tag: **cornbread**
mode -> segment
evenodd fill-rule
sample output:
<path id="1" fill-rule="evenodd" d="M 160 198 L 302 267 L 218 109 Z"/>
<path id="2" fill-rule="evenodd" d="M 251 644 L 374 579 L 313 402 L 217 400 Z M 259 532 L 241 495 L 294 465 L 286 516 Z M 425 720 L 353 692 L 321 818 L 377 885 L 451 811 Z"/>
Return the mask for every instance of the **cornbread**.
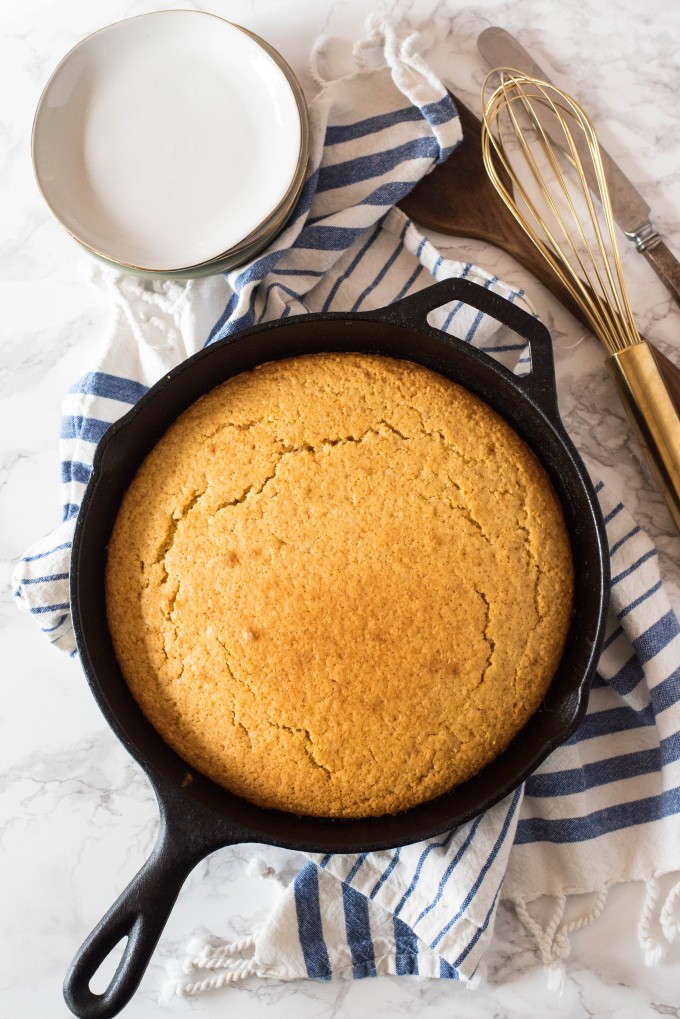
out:
<path id="1" fill-rule="evenodd" d="M 189 407 L 147 456 L 123 500 L 110 541 L 106 580 L 108 621 L 116 653 L 129 688 L 152 724 L 189 766 L 256 804 L 309 815 L 356 817 L 393 813 L 431 799 L 471 777 L 502 751 L 540 705 L 560 658 L 570 619 L 573 583 L 570 547 L 559 502 L 541 465 L 517 434 L 481 400 L 438 374 L 406 361 L 358 354 L 319 354 L 272 362 L 228 380 Z"/>

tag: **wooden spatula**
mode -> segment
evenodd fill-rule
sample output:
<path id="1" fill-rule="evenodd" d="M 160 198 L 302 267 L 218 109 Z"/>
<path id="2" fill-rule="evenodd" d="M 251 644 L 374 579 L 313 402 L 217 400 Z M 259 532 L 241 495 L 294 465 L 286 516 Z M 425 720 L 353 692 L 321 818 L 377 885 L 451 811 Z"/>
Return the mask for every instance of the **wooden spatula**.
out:
<path id="1" fill-rule="evenodd" d="M 506 207 L 490 180 L 483 164 L 481 142 L 481 122 L 456 96 L 451 94 L 460 116 L 464 139 L 450 157 L 419 182 L 410 194 L 399 203 L 399 207 L 419 225 L 442 233 L 485 241 L 507 252 L 544 284 L 575 317 L 584 322 L 582 311 Z M 669 392 L 676 406 L 680 411 L 680 369 L 657 349 L 652 349 Z M 510 190 L 509 179 L 504 182 Z"/>

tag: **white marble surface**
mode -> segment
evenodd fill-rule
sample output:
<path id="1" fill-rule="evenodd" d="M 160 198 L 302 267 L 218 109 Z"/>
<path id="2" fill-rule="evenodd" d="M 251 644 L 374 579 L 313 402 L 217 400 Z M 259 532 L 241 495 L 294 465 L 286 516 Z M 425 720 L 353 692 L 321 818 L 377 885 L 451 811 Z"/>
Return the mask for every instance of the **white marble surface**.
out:
<path id="1" fill-rule="evenodd" d="M 67 1016 L 59 987 L 75 948 L 143 861 L 155 837 L 156 809 L 148 783 L 105 726 L 76 664 L 54 652 L 13 605 L 9 585 L 11 565 L 27 544 L 54 525 L 59 515 L 57 436 L 61 395 L 82 370 L 107 321 L 107 304 L 87 280 L 88 261 L 50 217 L 34 185 L 30 162 L 30 126 L 40 91 L 54 65 L 79 38 L 113 20 L 154 9 L 149 0 L 62 0 L 58 5 L 42 0 L 5 1 L 0 8 L 0 223 L 0 301 L 2 326 L 0 372 L 0 632 L 3 679 L 0 714 L 0 1019 Z M 633 886 L 616 889 L 602 917 L 593 927 L 574 936 L 564 996 L 550 994 L 531 939 L 503 906 L 489 958 L 489 985 L 473 993 L 449 982 L 384 979 L 343 984 L 251 982 L 193 1001 L 156 1002 L 165 960 L 177 957 L 187 938 L 202 925 L 224 936 L 249 932 L 266 913 L 273 887 L 244 873 L 253 846 L 221 851 L 197 868 L 185 886 L 141 989 L 125 1013 L 132 1019 L 188 1014 L 289 1017 L 393 1015 L 416 1011 L 434 1019 L 550 1016 L 646 1019 L 680 1015 L 680 945 L 674 945 L 665 964 L 645 970 L 635 936 L 643 889 Z M 476 49 L 476 34 L 492 23 L 518 34 L 542 64 L 586 102 L 608 149 L 649 199 L 657 226 L 680 254 L 680 116 L 678 105 L 680 14 L 674 5 L 642 5 L 636 0 L 602 0 L 596 7 L 571 0 L 482 1 L 464 7 L 455 0 L 384 0 L 374 6 L 408 15 L 435 46 L 429 59 L 477 113 L 484 70 Z M 598 344 L 508 257 L 481 243 L 438 238 L 445 251 L 464 254 L 507 279 L 525 284 L 555 339 L 562 415 L 579 448 L 602 466 L 606 478 L 659 543 L 662 570 L 676 608 L 680 607 L 680 541 L 641 461 L 604 368 Z M 369 5 L 361 0 L 214 0 L 207 9 L 241 23 L 266 37 L 288 58 L 311 96 L 306 58 L 316 35 L 322 31 L 340 39 L 328 76 L 348 70 L 350 44 L 360 33 Z M 677 347 L 680 311 L 642 258 L 626 246 L 625 265 L 641 329 L 668 353 Z"/>

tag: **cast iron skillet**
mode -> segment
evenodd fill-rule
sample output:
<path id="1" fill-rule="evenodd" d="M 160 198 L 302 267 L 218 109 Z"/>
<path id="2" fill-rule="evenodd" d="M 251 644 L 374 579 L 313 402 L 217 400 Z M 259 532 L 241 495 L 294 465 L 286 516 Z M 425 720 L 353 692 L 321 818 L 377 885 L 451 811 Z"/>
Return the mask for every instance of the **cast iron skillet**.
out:
<path id="1" fill-rule="evenodd" d="M 105 1019 L 118 1013 L 135 992 L 185 878 L 202 858 L 222 847 L 241 842 L 256 842 L 315 852 L 363 852 L 416 842 L 463 824 L 510 792 L 574 731 L 586 711 L 589 685 L 598 660 L 606 612 L 609 581 L 605 534 L 597 500 L 587 473 L 558 416 L 550 335 L 540 323 L 509 302 L 468 280 L 446 280 L 384 309 L 361 314 L 310 314 L 252 328 L 202 350 L 161 380 L 101 440 L 76 527 L 71 572 L 71 605 L 80 657 L 95 698 L 117 737 L 144 769 L 155 790 L 161 812 L 158 840 L 148 861 L 80 948 L 65 978 L 64 993 L 69 1008 L 82 1019 Z M 338 820 L 299 816 L 260 808 L 232 794 L 195 772 L 187 783 L 188 767 L 166 744 L 146 720 L 128 690 L 116 660 L 106 621 L 104 579 L 107 546 L 120 501 L 145 456 L 180 413 L 219 382 L 266 361 L 323 351 L 357 351 L 414 360 L 462 384 L 497 410 L 532 447 L 547 471 L 560 498 L 571 539 L 575 568 L 574 614 L 563 657 L 544 703 L 504 753 L 473 779 L 437 799 L 397 815 L 354 820 Z M 427 325 L 427 312 L 456 299 L 493 316 L 531 343 L 532 374 L 519 379 L 488 355 Z M 104 994 L 93 994 L 88 984 L 107 954 L 127 935 L 128 941 L 116 972 Z"/>

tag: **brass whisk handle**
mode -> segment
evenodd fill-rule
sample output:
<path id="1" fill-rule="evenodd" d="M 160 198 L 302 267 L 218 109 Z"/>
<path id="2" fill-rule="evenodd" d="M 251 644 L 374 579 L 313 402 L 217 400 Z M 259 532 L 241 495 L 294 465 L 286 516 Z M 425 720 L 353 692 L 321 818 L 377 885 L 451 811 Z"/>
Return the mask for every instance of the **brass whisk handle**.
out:
<path id="1" fill-rule="evenodd" d="M 650 346 L 643 341 L 611 355 L 606 362 L 617 388 L 621 400 L 639 440 L 653 474 L 676 526 L 680 532 L 680 419 L 665 385 Z"/>

